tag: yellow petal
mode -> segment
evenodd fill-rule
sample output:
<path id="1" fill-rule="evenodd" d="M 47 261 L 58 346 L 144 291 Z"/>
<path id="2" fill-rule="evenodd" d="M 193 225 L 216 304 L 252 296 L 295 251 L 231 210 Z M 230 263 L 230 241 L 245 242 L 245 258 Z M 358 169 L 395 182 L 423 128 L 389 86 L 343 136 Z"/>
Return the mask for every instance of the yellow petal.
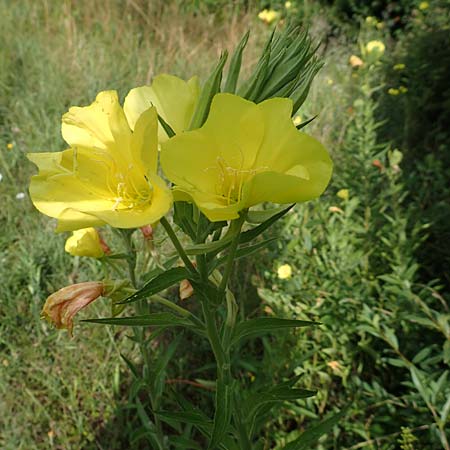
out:
<path id="1" fill-rule="evenodd" d="M 70 237 L 66 240 L 65 247 L 65 251 L 74 256 L 83 256 L 97 258 L 101 258 L 104 254 L 100 241 L 99 234 L 95 228 L 90 227 L 88 228 L 82 229 L 74 231 Z"/>
<path id="2" fill-rule="evenodd" d="M 124 106 L 124 110 L 131 129 L 134 129 L 139 116 L 152 105 L 156 107 L 158 113 L 170 126 L 177 133 L 187 130 L 193 115 L 197 102 L 200 88 L 197 76 L 193 77 L 187 82 L 177 77 L 165 73 L 154 78 L 153 83 L 149 86 L 143 86 L 131 90 L 125 99 Z M 161 143 L 169 138 L 161 126 L 159 132 L 159 139 Z"/>

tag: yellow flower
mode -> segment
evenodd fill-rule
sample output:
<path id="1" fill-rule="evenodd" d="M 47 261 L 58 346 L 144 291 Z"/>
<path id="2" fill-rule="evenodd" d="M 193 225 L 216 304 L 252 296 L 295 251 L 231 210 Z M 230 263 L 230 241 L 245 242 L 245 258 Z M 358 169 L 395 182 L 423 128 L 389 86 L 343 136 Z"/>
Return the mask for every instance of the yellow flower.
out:
<path id="1" fill-rule="evenodd" d="M 366 44 L 366 50 L 369 55 L 374 55 L 374 56 L 379 58 L 383 55 L 385 51 L 385 47 L 384 43 L 378 40 L 374 40 L 369 42 Z"/>
<path id="2" fill-rule="evenodd" d="M 404 94 L 408 92 L 408 88 L 407 88 L 404 86 L 400 86 L 399 89 L 400 93 Z"/>
<path id="3" fill-rule="evenodd" d="M 390 88 L 388 91 L 388 94 L 394 96 L 400 95 L 398 94 L 400 93 L 399 89 L 394 88 Z"/>
<path id="4" fill-rule="evenodd" d="M 424 10 L 428 9 L 429 7 L 429 3 L 425 1 L 424 1 L 419 4 L 419 9 L 423 11 Z"/>
<path id="5" fill-rule="evenodd" d="M 383 29 L 385 25 L 384 22 L 379 22 L 376 24 L 376 28 L 379 30 Z"/>
<path id="6" fill-rule="evenodd" d="M 291 278 L 292 274 L 292 269 L 290 265 L 288 264 L 284 264 L 278 268 L 277 275 L 278 273 L 278 278 L 283 279 L 287 279 Z"/>
<path id="7" fill-rule="evenodd" d="M 58 219 L 58 231 L 68 231 L 106 224 L 120 228 L 135 228 L 157 221 L 168 212 L 172 201 L 171 192 L 157 173 L 158 148 L 157 143 L 157 116 L 155 107 L 151 107 L 141 114 L 134 124 L 133 133 L 115 91 L 106 91 L 98 94 L 94 103 L 86 107 L 72 107 L 62 118 L 62 136 L 71 147 L 63 152 L 34 153 L 28 154 L 28 158 L 38 166 L 39 174 L 31 178 L 30 191 L 32 200 L 37 209 L 47 215 Z"/>
<path id="8" fill-rule="evenodd" d="M 96 229 L 91 227 L 92 228 L 86 228 L 74 231 L 70 237 L 67 240 L 65 244 L 65 251 L 74 256 L 83 256 L 97 258 L 104 256 L 104 252 L 99 235 Z"/>
<path id="9" fill-rule="evenodd" d="M 280 14 L 280 13 L 274 10 L 270 9 L 265 9 L 258 14 L 258 18 L 267 24 L 270 24 L 279 18 Z"/>
<path id="10" fill-rule="evenodd" d="M 372 16 L 367 16 L 365 20 L 368 25 L 373 25 L 375 26 L 378 22 L 376 18 Z"/>
<path id="11" fill-rule="evenodd" d="M 292 2 L 290 1 L 286 1 L 285 3 L 285 7 L 286 9 L 290 9 L 292 6 Z"/>
<path id="12" fill-rule="evenodd" d="M 68 329 L 70 335 L 72 333 L 74 316 L 81 310 L 100 297 L 105 294 L 105 286 L 103 282 L 84 282 L 65 287 L 59 290 L 47 298 L 42 311 L 41 316 L 54 324 L 59 329 Z"/>
<path id="13" fill-rule="evenodd" d="M 400 71 L 405 69 L 406 65 L 402 63 L 401 63 L 394 65 L 393 68 L 395 71 Z"/>
<path id="14" fill-rule="evenodd" d="M 331 85 L 335 84 L 334 83 L 333 79 L 329 78 L 327 80 L 327 84 L 331 86 Z"/>
<path id="15" fill-rule="evenodd" d="M 273 98 L 257 104 L 232 94 L 218 94 L 213 99 L 208 119 L 200 129 L 183 133 L 162 144 L 161 164 L 166 177 L 175 184 L 174 193 L 176 200 L 193 201 L 211 221 L 237 219 L 240 211 L 262 202 L 287 203 L 308 201 L 319 196 L 325 189 L 331 177 L 332 163 L 326 149 L 315 139 L 296 129 L 291 118 L 293 105 L 291 99 Z"/>
<path id="16" fill-rule="evenodd" d="M 295 126 L 297 126 L 301 124 L 302 122 L 302 117 L 300 115 L 296 115 L 295 117 L 294 115 L 293 122 Z"/>
<path id="17" fill-rule="evenodd" d="M 344 200 L 348 200 L 349 198 L 349 190 L 347 189 L 340 189 L 337 193 L 336 195 L 340 198 Z"/>
<path id="18" fill-rule="evenodd" d="M 124 103 L 124 110 L 132 130 L 134 130 L 135 125 L 141 114 L 147 110 L 151 105 L 155 106 L 158 113 L 170 126 L 175 133 L 180 133 L 188 129 L 197 104 L 200 90 L 198 78 L 194 77 L 187 81 L 187 82 L 177 77 L 166 74 L 162 74 L 155 77 L 151 85 L 139 87 L 132 89 L 127 96 Z M 169 138 L 160 124 L 158 134 L 159 142 L 165 141 Z"/>
<path id="19" fill-rule="evenodd" d="M 363 65 L 363 62 L 361 58 L 355 55 L 351 55 L 349 59 L 349 64 L 353 67 L 359 67 Z"/>
<path id="20" fill-rule="evenodd" d="M 8 150 L 12 150 L 14 146 L 14 144 L 12 143 L 8 143 L 6 147 L 7 147 Z"/>

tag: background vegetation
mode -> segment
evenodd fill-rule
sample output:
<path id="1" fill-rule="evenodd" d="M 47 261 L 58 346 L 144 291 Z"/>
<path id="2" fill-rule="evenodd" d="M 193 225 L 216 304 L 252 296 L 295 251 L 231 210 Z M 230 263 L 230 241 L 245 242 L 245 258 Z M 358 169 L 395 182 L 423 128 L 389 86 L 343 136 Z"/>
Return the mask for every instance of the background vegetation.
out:
<path id="1" fill-rule="evenodd" d="M 27 152 L 63 149 L 59 117 L 72 105 L 89 104 L 99 90 L 117 89 L 122 97 L 132 87 L 148 83 L 156 73 L 169 72 L 182 77 L 205 76 L 224 48 L 232 48 L 249 27 L 252 32 L 243 69 L 249 72 L 274 24 L 267 24 L 258 19 L 258 12 L 267 7 L 275 8 L 281 21 L 289 17 L 309 26 L 313 35 L 322 41 L 321 51 L 326 63 L 299 114 L 304 119 L 319 114 L 306 130 L 320 138 L 334 155 L 335 173 L 328 191 L 320 200 L 296 207 L 276 230 L 277 242 L 259 261 L 242 260 L 238 268 L 240 280 L 235 289 L 245 298 L 247 315 L 276 315 L 320 320 L 324 325 L 313 330 L 267 336 L 242 352 L 242 375 L 257 386 L 272 372 L 279 383 L 296 372 L 305 387 L 318 389 L 317 397 L 281 406 L 264 429 L 269 448 L 280 448 L 319 418 L 350 405 L 346 418 L 320 443 L 319 449 L 449 449 L 448 419 L 450 408 L 450 331 L 448 306 L 450 190 L 449 158 L 450 64 L 449 1 L 414 2 L 292 1 L 289 9 L 283 2 L 209 1 L 58 1 L 0 0 L 0 247 L 0 287 L 0 449 L 98 449 L 147 448 L 133 432 L 140 425 L 127 397 L 132 380 L 118 352 L 137 360 L 133 344 L 123 329 L 78 325 L 73 341 L 38 318 L 44 299 L 61 286 L 102 276 L 96 262 L 71 258 L 63 252 L 64 235 L 53 234 L 54 223 L 36 212 L 26 190 L 33 169 L 24 156 Z M 176 379 L 207 379 L 209 355 L 203 361 L 192 361 L 189 355 L 190 340 L 179 347 L 179 361 L 167 370 L 177 389 L 194 398 L 196 386 L 177 384 Z M 353 54 L 362 57 L 366 41 L 380 39 L 388 47 L 381 61 L 352 69 L 348 58 Z M 278 279 L 277 268 L 288 263 L 294 272 L 289 280 Z M 94 304 L 88 313 L 91 317 L 106 312 L 109 305 Z"/>

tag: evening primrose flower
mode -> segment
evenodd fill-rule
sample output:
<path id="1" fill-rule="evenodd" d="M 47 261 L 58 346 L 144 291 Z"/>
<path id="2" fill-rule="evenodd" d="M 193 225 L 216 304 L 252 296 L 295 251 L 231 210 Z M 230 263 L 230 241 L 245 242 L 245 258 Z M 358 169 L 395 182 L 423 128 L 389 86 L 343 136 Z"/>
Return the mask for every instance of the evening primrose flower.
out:
<path id="1" fill-rule="evenodd" d="M 366 50 L 369 55 L 373 55 L 379 58 L 383 55 L 385 51 L 385 47 L 384 43 L 378 40 L 374 40 L 369 42 L 366 44 Z"/>
<path id="2" fill-rule="evenodd" d="M 419 9 L 423 11 L 424 10 L 428 9 L 429 7 L 429 3 L 425 1 L 421 2 L 420 1 L 419 8 Z"/>
<path id="3" fill-rule="evenodd" d="M 400 93 L 399 89 L 394 88 L 390 88 L 388 91 L 388 94 L 394 96 L 400 95 L 398 94 Z"/>
<path id="4" fill-rule="evenodd" d="M 290 9 L 292 6 L 292 2 L 290 1 L 286 1 L 285 3 L 285 7 L 286 9 Z"/>
<path id="5" fill-rule="evenodd" d="M 274 10 L 270 9 L 265 9 L 258 14 L 258 18 L 264 22 L 269 25 L 270 24 L 279 18 L 280 14 L 280 13 Z"/>
<path id="6" fill-rule="evenodd" d="M 41 317 L 52 323 L 59 329 L 68 329 L 70 335 L 72 335 L 73 323 L 73 318 L 78 312 L 103 295 L 105 295 L 105 286 L 103 282 L 84 282 L 65 287 L 50 295 L 47 299 L 42 310 Z"/>
<path id="7" fill-rule="evenodd" d="M 6 146 L 8 150 L 12 150 L 14 146 L 14 144 L 12 143 L 7 143 L 7 146 Z"/>
<path id="8" fill-rule="evenodd" d="M 175 199 L 194 202 L 210 221 L 218 221 L 236 219 L 240 211 L 263 202 L 285 203 L 302 202 L 318 197 L 325 189 L 331 177 L 332 163 L 326 149 L 315 139 L 297 130 L 291 118 L 293 105 L 292 100 L 284 98 L 273 98 L 257 104 L 232 94 L 218 94 L 213 99 L 208 119 L 200 129 L 183 133 L 162 144 L 161 164 L 166 177 L 175 184 L 174 191 Z"/>
<path id="9" fill-rule="evenodd" d="M 74 256 L 83 256 L 96 258 L 100 258 L 104 256 L 103 246 L 101 244 L 100 236 L 95 228 L 90 227 L 74 231 L 70 237 L 67 240 L 65 244 L 65 251 Z"/>
<path id="10" fill-rule="evenodd" d="M 288 264 L 284 264 L 278 268 L 277 273 L 279 279 L 287 279 L 291 278 L 292 274 L 292 269 L 290 265 Z"/>
<path id="11" fill-rule="evenodd" d="M 336 195 L 340 198 L 344 200 L 348 200 L 349 198 L 349 190 L 347 189 L 340 189 L 337 193 Z"/>
<path id="12" fill-rule="evenodd" d="M 86 107 L 72 107 L 62 118 L 62 136 L 71 147 L 63 152 L 34 153 L 28 154 L 28 158 L 38 166 L 39 174 L 31 178 L 30 195 L 36 208 L 47 215 L 58 219 L 57 231 L 69 231 L 107 224 L 119 228 L 133 228 L 156 222 L 169 211 L 172 200 L 171 192 L 160 177 L 156 174 L 158 153 L 157 140 L 157 115 L 155 107 L 151 107 L 145 111 L 134 121 L 133 132 L 121 106 L 116 91 L 106 91 L 98 94 L 95 102 Z"/>
<path id="13" fill-rule="evenodd" d="M 125 99 L 124 104 L 124 110 L 132 130 L 134 130 L 135 125 L 141 114 L 148 109 L 152 105 L 156 107 L 157 112 L 172 129 L 176 133 L 180 133 L 188 129 L 198 101 L 200 89 L 198 77 L 194 77 L 186 81 L 174 76 L 166 74 L 162 74 L 155 77 L 151 85 L 147 86 L 138 87 L 131 90 Z M 160 124 L 158 132 L 159 142 L 165 141 L 169 138 Z"/>

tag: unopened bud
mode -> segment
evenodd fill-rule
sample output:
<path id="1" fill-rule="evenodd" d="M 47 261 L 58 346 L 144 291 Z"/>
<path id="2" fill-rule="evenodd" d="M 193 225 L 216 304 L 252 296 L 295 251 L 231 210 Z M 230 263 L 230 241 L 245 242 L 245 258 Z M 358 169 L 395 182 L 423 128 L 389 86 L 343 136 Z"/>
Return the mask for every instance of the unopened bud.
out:
<path id="1" fill-rule="evenodd" d="M 100 258 L 104 256 L 105 252 L 102 246 L 100 236 L 95 228 L 85 228 L 79 230 L 73 231 L 72 235 L 67 240 L 65 244 L 65 251 L 74 256 L 84 256 L 96 258 Z"/>
<path id="2" fill-rule="evenodd" d="M 140 228 L 145 240 L 153 240 L 154 230 L 151 224 L 141 227 Z"/>

